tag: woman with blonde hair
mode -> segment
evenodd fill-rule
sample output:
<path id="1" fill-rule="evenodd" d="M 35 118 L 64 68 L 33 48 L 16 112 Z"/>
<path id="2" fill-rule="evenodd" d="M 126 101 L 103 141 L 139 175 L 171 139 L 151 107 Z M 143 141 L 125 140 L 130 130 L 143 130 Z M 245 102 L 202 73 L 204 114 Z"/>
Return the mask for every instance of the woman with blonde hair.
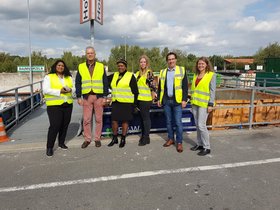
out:
<path id="1" fill-rule="evenodd" d="M 150 68 L 150 63 L 149 59 L 146 55 L 142 55 L 139 59 L 139 71 L 136 72 L 135 76 L 136 76 L 139 93 L 137 100 L 137 105 L 140 111 L 141 121 L 141 137 L 139 141 L 139 146 L 143 146 L 150 143 L 150 139 L 149 135 L 151 126 L 150 112 L 150 108 L 152 104 L 153 99 L 156 97 L 156 89 L 153 83 L 154 77 L 152 70 Z"/>

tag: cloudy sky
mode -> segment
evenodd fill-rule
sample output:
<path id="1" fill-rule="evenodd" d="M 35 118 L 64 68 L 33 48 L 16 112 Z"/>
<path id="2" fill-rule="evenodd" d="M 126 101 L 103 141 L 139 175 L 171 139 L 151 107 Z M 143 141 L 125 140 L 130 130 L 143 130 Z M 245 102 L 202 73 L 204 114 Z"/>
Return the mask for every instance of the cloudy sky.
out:
<path id="1" fill-rule="evenodd" d="M 102 26 L 96 23 L 94 28 L 95 38 L 94 45 L 99 59 L 107 59 L 111 48 L 124 43 L 126 38 L 127 44 L 150 48 L 153 47 L 177 49 L 200 56 L 205 55 L 232 55 L 236 56 L 247 55 L 253 55 L 260 47 L 264 47 L 273 42 L 280 42 L 280 0 L 174 0 L 170 1 L 164 0 L 104 0 L 104 22 Z M 48 57 L 60 57 L 64 51 L 70 51 L 76 55 L 83 55 L 85 47 L 90 44 L 90 29 L 89 22 L 80 25 L 79 14 L 80 0 L 29 0 L 30 8 L 31 42 L 32 51 L 40 51 Z M 14 55 L 28 55 L 29 50 L 28 39 L 28 18 L 27 0 L 1 0 L 0 5 L 0 52 L 5 52 Z"/>

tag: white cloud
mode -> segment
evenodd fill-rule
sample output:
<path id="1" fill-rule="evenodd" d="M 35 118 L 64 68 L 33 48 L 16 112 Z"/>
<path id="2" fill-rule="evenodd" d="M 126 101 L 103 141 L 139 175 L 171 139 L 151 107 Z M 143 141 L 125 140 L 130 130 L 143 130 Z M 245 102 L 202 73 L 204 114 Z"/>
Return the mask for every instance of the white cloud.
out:
<path id="1" fill-rule="evenodd" d="M 250 17 L 246 17 L 233 24 L 233 28 L 239 30 L 246 31 L 263 32 L 280 31 L 280 22 L 279 20 L 265 21 L 257 21 L 255 17 L 251 16 Z"/>
<path id="2" fill-rule="evenodd" d="M 189 1 L 175 0 L 171 1 L 157 0 L 109 0 L 104 0 L 104 26 L 95 23 L 94 30 L 94 44 L 99 58 L 106 59 L 109 55 L 111 48 L 124 43 L 123 35 L 129 36 L 126 42 L 130 45 L 138 45 L 142 47 L 168 47 L 172 49 L 176 48 L 199 55 L 227 54 L 238 55 L 253 55 L 259 47 L 264 46 L 270 42 L 280 41 L 280 10 L 262 11 L 261 16 L 254 15 L 246 16 L 252 4 L 256 6 L 263 1 L 257 0 L 217 0 L 209 1 L 203 0 Z M 89 23 L 79 25 L 79 1 L 75 0 L 58 1 L 54 0 L 30 0 L 31 34 L 32 50 L 38 50 L 49 57 L 60 57 L 64 51 L 70 51 L 76 55 L 83 55 L 85 47 L 90 44 L 90 36 Z M 11 54 L 28 55 L 28 32 L 27 9 L 26 1 L 20 0 L 1 0 L 0 15 L 0 50 Z"/>

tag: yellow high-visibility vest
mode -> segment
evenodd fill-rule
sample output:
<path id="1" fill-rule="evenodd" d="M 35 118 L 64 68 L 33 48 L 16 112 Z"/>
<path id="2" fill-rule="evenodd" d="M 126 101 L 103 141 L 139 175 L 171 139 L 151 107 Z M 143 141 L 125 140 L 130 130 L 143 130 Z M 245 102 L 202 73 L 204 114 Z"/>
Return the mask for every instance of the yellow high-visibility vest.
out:
<path id="1" fill-rule="evenodd" d="M 100 94 L 104 93 L 103 92 L 103 82 L 104 66 L 102 63 L 96 62 L 95 61 L 95 65 L 92 76 L 91 78 L 90 73 L 86 64 L 86 62 L 80 64 L 78 69 L 82 79 L 82 94 L 86 94 L 92 91 L 95 93 Z"/>
<path id="2" fill-rule="evenodd" d="M 71 92 L 69 93 L 61 93 L 60 96 L 57 96 L 46 94 L 44 96 L 46 103 L 47 107 L 48 106 L 60 105 L 66 102 L 69 104 L 72 104 L 73 102 L 72 94 Z M 63 86 L 59 78 L 56 74 L 49 74 L 50 82 L 50 87 L 53 89 L 61 90 L 63 87 Z M 70 76 L 66 76 L 68 77 L 64 77 L 64 86 L 66 86 L 72 89 L 73 87 L 72 80 Z"/>
<path id="3" fill-rule="evenodd" d="M 129 85 L 132 77 L 134 75 L 130 72 L 126 72 L 120 80 L 116 86 L 116 82 L 117 82 L 119 76 L 119 72 L 115 72 L 111 83 L 112 93 L 112 100 L 113 102 L 116 101 L 123 103 L 134 103 L 134 94 L 133 94 Z"/>
<path id="4" fill-rule="evenodd" d="M 151 91 L 149 87 L 146 82 L 148 73 L 151 71 L 148 69 L 145 74 L 141 76 L 137 82 L 139 92 L 138 99 L 138 100 L 143 101 L 152 101 Z M 139 70 L 138 73 L 137 71 L 135 75 L 136 77 L 137 79 L 140 73 Z"/>
<path id="5" fill-rule="evenodd" d="M 174 81 L 175 95 L 175 99 L 177 103 L 181 103 L 182 101 L 183 96 L 182 83 L 183 79 L 185 75 L 185 68 L 181 66 L 176 66 L 175 70 Z M 160 101 L 162 104 L 162 100 L 163 98 L 165 85 L 166 81 L 167 69 L 162 69 L 160 73 L 160 82 L 161 88 L 160 97 Z"/>
<path id="6" fill-rule="evenodd" d="M 194 74 L 194 75 L 191 87 L 191 104 L 193 104 L 202 107 L 207 108 L 210 97 L 210 83 L 212 78 L 214 74 L 214 72 L 207 72 L 209 73 L 205 73 L 205 74 L 196 87 L 195 84 L 198 74 Z"/>

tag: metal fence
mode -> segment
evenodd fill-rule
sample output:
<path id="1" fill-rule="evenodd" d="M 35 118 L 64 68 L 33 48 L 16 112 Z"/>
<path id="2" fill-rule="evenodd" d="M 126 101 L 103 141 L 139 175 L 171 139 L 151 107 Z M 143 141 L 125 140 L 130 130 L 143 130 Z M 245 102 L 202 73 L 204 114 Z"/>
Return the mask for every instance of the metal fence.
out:
<path id="1" fill-rule="evenodd" d="M 249 109 L 249 116 L 247 122 L 237 122 L 228 124 L 222 123 L 221 124 L 209 125 L 208 128 L 224 128 L 222 127 L 239 128 L 247 127 L 250 129 L 255 125 L 259 125 L 280 124 L 280 80 L 275 80 L 273 81 L 269 80 L 270 84 L 272 81 L 275 87 L 266 87 L 268 79 L 264 79 L 260 81 L 245 80 L 244 78 L 235 78 L 221 77 L 221 81 L 219 82 L 219 86 L 216 91 L 216 93 L 220 92 L 224 92 L 226 95 L 226 91 L 246 91 L 250 93 L 248 99 L 250 102 L 249 104 L 241 105 L 227 106 L 229 105 L 218 105 L 214 107 L 215 110 L 232 109 L 236 108 L 245 109 Z M 4 121 L 6 129 L 8 129 L 18 124 L 24 117 L 33 112 L 36 107 L 40 106 L 44 103 L 42 95 L 42 80 L 31 85 L 26 85 L 14 88 L 0 93 L 1 96 L 9 94 L 14 96 L 14 104 L 0 111 L 0 114 Z M 270 121 L 254 122 L 253 117 L 256 113 L 258 107 L 273 107 L 277 110 L 276 113 L 276 120 Z M 276 100 L 271 103 L 260 104 L 256 103 L 256 99 L 260 100 L 260 98 L 257 98 L 258 93 L 267 93 L 271 96 L 275 96 Z M 26 87 L 30 87 L 30 92 L 23 97 L 19 90 Z M 190 129 L 195 129 L 195 123 L 188 125 Z M 34 85 L 39 86 L 38 91 L 34 92 L 33 93 Z M 185 109 L 187 110 L 191 115 L 191 107 Z M 193 116 L 189 116 L 190 118 Z"/>
<path id="2" fill-rule="evenodd" d="M 215 110 L 228 109 L 236 109 L 241 108 L 239 109 L 245 108 L 249 109 L 249 115 L 248 122 L 241 122 L 230 124 L 211 125 L 207 127 L 215 128 L 213 127 L 234 127 L 241 128 L 247 125 L 249 129 L 251 129 L 253 125 L 263 125 L 276 124 L 280 124 L 280 86 L 278 87 L 259 87 L 253 86 L 253 87 L 224 88 L 219 88 L 216 90 L 217 92 L 222 91 L 234 90 L 239 91 L 248 91 L 250 92 L 249 105 L 236 105 L 232 106 L 218 105 L 214 107 Z M 257 113 L 255 113 L 258 107 L 274 107 L 276 111 L 275 116 L 276 120 L 265 121 L 257 122 L 253 122 L 253 116 Z M 256 103 L 256 94 L 258 94 L 259 93 L 269 93 L 271 97 L 272 96 L 275 96 L 275 99 L 268 100 L 272 102 L 263 104 L 259 103 L 260 104 Z M 260 101 L 266 99 L 259 99 Z"/>
<path id="3" fill-rule="evenodd" d="M 0 95 L 3 99 L 8 98 L 10 99 L 9 106 L 5 107 L 4 109 L 0 110 L 0 115 L 3 119 L 5 126 L 6 129 L 9 129 L 14 126 L 18 124 L 23 118 L 29 114 L 34 111 L 34 109 L 43 104 L 42 95 L 42 82 L 44 81 L 41 81 L 30 84 L 18 87 L 1 92 L 0 91 Z M 20 92 L 21 88 L 22 89 L 27 87 L 31 88 L 30 89 L 30 92 Z M 32 91 L 34 90 L 37 85 L 36 92 Z"/>

